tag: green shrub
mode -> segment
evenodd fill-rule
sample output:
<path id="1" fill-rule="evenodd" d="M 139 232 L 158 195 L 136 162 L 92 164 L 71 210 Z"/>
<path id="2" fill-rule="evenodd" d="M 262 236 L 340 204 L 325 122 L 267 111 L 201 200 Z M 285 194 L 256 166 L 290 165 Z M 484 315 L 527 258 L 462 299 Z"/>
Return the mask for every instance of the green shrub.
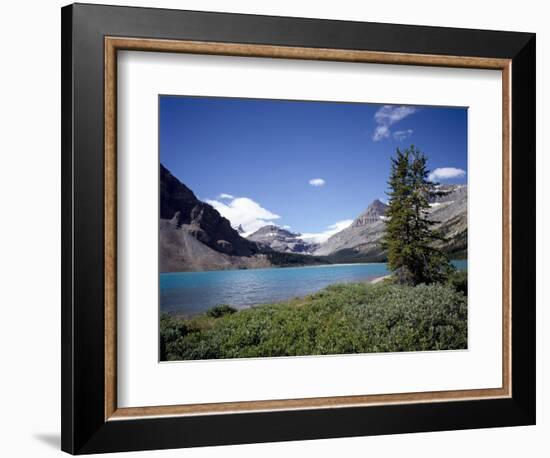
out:
<path id="1" fill-rule="evenodd" d="M 163 361 L 167 359 L 167 344 L 171 344 L 181 338 L 186 336 L 189 332 L 189 328 L 186 322 L 180 319 L 174 318 L 166 314 L 163 314 L 160 319 L 160 360 Z"/>
<path id="2" fill-rule="evenodd" d="M 230 314 L 237 312 L 237 309 L 229 305 L 225 304 L 221 304 L 214 307 L 213 307 L 206 312 L 206 315 L 213 318 L 217 318 Z"/>
<path id="3" fill-rule="evenodd" d="M 160 333 L 172 339 L 166 342 L 166 359 L 173 360 L 286 356 L 458 349 L 467 348 L 467 298 L 448 284 L 421 285 L 414 287 L 380 283 L 376 284 L 347 284 L 333 285 L 317 293 L 302 299 L 260 306 L 214 317 L 209 311 L 209 319 L 203 315 L 187 320 L 170 319 L 165 322 L 171 326 L 177 321 L 182 322 L 187 326 L 186 332 Z"/>
<path id="4" fill-rule="evenodd" d="M 467 271 L 455 271 L 449 278 L 448 283 L 457 291 L 462 293 L 467 296 L 468 294 L 468 275 Z"/>

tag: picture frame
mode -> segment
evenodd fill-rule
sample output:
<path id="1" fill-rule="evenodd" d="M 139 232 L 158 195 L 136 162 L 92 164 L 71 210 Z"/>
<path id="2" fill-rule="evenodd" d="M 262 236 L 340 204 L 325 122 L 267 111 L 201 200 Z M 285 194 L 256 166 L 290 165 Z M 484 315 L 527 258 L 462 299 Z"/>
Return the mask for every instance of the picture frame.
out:
<path id="1" fill-rule="evenodd" d="M 94 453 L 417 432 L 535 424 L 535 34 L 526 33 L 216 13 L 78 4 L 62 8 L 62 450 L 74 454 Z M 119 408 L 117 404 L 117 103 L 117 53 L 122 50 L 320 61 L 459 68 L 488 69 L 502 71 L 502 199 L 503 203 L 502 294 L 502 384 L 500 388 L 355 396 Z"/>

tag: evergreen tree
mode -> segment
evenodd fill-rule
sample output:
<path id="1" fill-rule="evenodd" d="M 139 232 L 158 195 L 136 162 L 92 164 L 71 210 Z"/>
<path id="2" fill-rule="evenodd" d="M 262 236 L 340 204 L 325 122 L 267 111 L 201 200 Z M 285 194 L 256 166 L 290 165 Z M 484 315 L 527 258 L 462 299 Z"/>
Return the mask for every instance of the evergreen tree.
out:
<path id="1" fill-rule="evenodd" d="M 399 283 L 414 285 L 424 283 L 443 282 L 453 269 L 446 255 L 441 249 L 434 247 L 434 242 L 443 238 L 432 228 L 436 222 L 428 218 L 429 203 L 431 198 L 441 194 L 437 189 L 437 184 L 428 180 L 427 157 L 412 145 L 403 151 L 397 149 L 395 157 L 391 159 L 391 171 L 389 181 L 389 206 L 386 212 L 386 231 L 383 244 L 388 254 L 388 267 L 394 272 L 394 276 Z"/>

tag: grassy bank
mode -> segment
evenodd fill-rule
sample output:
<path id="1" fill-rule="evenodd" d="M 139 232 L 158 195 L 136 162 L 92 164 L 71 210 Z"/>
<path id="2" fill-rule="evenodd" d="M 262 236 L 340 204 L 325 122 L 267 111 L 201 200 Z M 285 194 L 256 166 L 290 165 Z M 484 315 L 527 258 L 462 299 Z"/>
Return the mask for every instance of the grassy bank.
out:
<path id="1" fill-rule="evenodd" d="M 263 305 L 237 312 L 229 306 L 220 306 L 204 314 L 189 319 L 161 316 L 161 360 L 174 360 L 315 355 L 358 353 L 463 349 L 467 347 L 467 301 L 463 284 L 450 283 L 445 285 L 421 285 L 414 287 L 399 286 L 384 282 L 376 284 L 361 283 L 333 285 L 313 295 L 280 303 Z"/>

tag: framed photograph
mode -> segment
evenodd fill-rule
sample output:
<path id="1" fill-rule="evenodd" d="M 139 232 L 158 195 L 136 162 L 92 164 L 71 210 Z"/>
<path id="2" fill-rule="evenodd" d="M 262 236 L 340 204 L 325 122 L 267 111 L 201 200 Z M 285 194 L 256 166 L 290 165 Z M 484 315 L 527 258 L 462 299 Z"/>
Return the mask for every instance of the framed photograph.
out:
<path id="1" fill-rule="evenodd" d="M 62 8 L 62 449 L 77 454 L 535 424 L 535 34 L 77 4 Z"/>

